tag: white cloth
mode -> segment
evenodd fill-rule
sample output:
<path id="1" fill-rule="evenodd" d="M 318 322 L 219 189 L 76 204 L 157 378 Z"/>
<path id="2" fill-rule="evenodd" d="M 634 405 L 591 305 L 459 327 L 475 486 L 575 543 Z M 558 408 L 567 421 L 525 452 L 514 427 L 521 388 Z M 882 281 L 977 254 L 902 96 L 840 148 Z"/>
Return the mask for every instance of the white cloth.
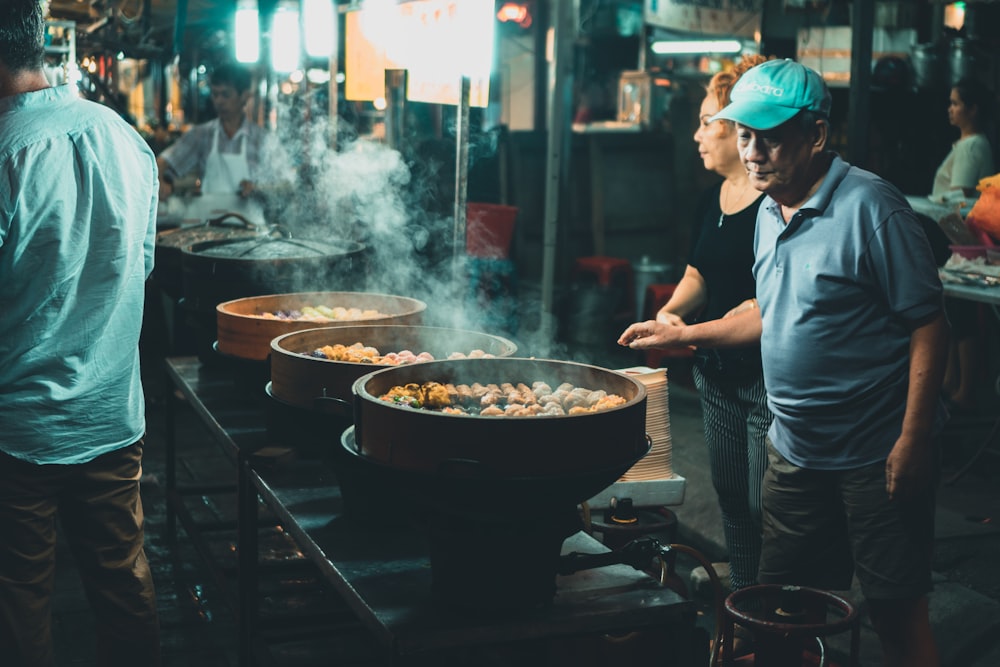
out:
<path id="1" fill-rule="evenodd" d="M 250 171 L 247 156 L 247 137 L 244 132 L 241 138 L 239 152 L 234 154 L 222 154 L 218 148 L 220 128 L 217 124 L 214 133 L 211 150 L 207 157 L 201 188 L 203 194 L 238 194 L 243 181 L 250 180 Z"/>
<path id="2" fill-rule="evenodd" d="M 217 125 L 212 142 L 212 148 L 207 157 L 201 188 L 202 195 L 190 198 L 184 216 L 190 218 L 207 219 L 231 212 L 238 213 L 251 222 L 257 224 L 264 224 L 263 210 L 260 204 L 240 195 L 241 182 L 250 180 L 250 170 L 247 158 L 247 137 L 244 132 L 238 153 L 221 153 L 218 148 L 220 131 Z"/>

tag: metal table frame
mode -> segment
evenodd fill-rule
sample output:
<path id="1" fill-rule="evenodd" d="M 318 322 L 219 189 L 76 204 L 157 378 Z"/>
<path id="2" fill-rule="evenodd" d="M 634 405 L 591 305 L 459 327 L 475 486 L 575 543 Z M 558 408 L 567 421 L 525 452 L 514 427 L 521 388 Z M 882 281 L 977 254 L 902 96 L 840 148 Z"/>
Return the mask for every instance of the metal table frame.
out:
<path id="1" fill-rule="evenodd" d="M 431 574 L 425 538 L 416 528 L 369 531 L 352 524 L 341 513 L 340 493 L 332 470 L 321 460 L 304 458 L 267 466 L 255 464 L 254 453 L 266 445 L 281 446 L 268 435 L 264 410 L 252 394 L 240 399 L 238 387 L 224 370 L 203 366 L 194 358 L 175 358 L 166 360 L 167 377 L 180 390 L 220 446 L 236 461 L 238 499 L 239 597 L 238 613 L 240 665 L 252 665 L 258 631 L 257 556 L 258 497 L 265 503 L 375 639 L 391 664 L 418 661 L 436 652 L 510 645 L 515 643 L 647 630 L 668 641 L 677 664 L 689 664 L 695 653 L 695 605 L 646 574 L 623 564 L 557 577 L 557 592 L 551 605 L 514 614 L 488 618 L 438 607 L 431 596 Z M 600 552 L 608 550 L 590 536 L 579 532 L 564 542 L 564 551 Z M 175 482 L 168 460 L 168 494 Z M 168 443 L 168 457 L 175 454 L 174 446 Z"/>
<path id="2" fill-rule="evenodd" d="M 986 287 L 949 283 L 943 283 L 945 297 L 967 300 L 992 306 L 994 314 L 1000 319 L 1000 313 L 997 309 L 1000 305 L 1000 287 Z M 945 480 L 945 483 L 951 484 L 956 482 L 973 468 L 982 455 L 988 452 L 994 454 L 996 453 L 990 447 L 1000 433 L 1000 414 L 994 420 L 987 434 L 977 447 L 972 455 L 958 470 Z M 1000 390 L 1000 377 L 997 381 L 998 392 Z"/>
<path id="3" fill-rule="evenodd" d="M 943 290 L 946 297 L 962 299 L 996 306 L 1000 306 L 1000 287 L 984 287 L 951 283 L 943 283 Z"/>

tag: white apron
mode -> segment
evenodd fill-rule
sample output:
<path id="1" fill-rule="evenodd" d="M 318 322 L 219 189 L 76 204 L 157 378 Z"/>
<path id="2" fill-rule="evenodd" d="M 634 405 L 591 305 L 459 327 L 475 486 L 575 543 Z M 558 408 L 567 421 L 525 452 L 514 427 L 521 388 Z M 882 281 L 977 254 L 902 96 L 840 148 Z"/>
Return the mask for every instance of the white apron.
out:
<path id="1" fill-rule="evenodd" d="M 248 220 L 257 224 L 264 224 L 263 208 L 258 202 L 239 195 L 241 181 L 250 180 L 249 166 L 246 153 L 248 137 L 245 131 L 240 143 L 240 153 L 224 154 L 218 151 L 220 121 L 213 136 L 211 151 L 207 157 L 201 185 L 201 196 L 190 198 L 186 212 L 186 217 L 204 220 L 229 212 L 239 213 Z"/>

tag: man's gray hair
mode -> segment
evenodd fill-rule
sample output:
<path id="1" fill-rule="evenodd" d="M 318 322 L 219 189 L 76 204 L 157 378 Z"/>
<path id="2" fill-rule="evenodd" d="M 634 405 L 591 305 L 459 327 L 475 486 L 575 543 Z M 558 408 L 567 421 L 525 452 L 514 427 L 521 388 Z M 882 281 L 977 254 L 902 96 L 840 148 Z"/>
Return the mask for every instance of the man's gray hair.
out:
<path id="1" fill-rule="evenodd" d="M 821 122 L 826 125 L 829 133 L 830 122 L 828 117 L 824 114 L 820 112 L 811 110 L 802 110 L 796 115 L 795 119 L 802 131 L 809 134 L 815 131 L 815 126 L 817 122 Z"/>
<path id="2" fill-rule="evenodd" d="M 39 0 L 3 0 L 0 4 L 0 61 L 12 72 L 41 69 L 44 58 L 44 35 L 45 25 L 44 14 L 45 8 Z"/>

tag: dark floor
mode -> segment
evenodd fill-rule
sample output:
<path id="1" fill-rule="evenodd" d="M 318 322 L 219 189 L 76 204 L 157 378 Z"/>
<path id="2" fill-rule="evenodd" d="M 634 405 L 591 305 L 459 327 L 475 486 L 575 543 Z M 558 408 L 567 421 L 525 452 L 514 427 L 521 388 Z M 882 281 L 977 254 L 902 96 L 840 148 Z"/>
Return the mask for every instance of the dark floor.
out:
<path id="1" fill-rule="evenodd" d="M 168 509 L 164 486 L 165 466 L 165 411 L 159 402 L 147 408 L 148 427 L 142 483 L 142 495 L 146 519 L 146 553 L 154 575 L 161 626 L 163 663 L 167 667 L 225 667 L 238 664 L 235 590 L 237 549 L 236 538 L 235 467 L 213 442 L 192 409 L 181 402 L 174 422 L 178 447 L 177 486 L 191 490 L 183 496 L 184 507 L 198 527 L 197 533 L 188 533 L 179 520 L 174 535 L 167 526 Z M 262 574 L 259 609 L 270 647 L 257 658 L 264 664 L 304 666 L 330 664 L 324 648 L 334 645 L 344 667 L 370 663 L 375 652 L 362 639 L 351 638 L 361 631 L 333 592 L 318 577 L 314 568 L 262 507 L 259 549 Z M 54 607 L 57 665 L 94 666 L 93 621 L 68 549 L 61 545 L 57 552 L 57 590 Z M 347 655 L 357 655 L 357 661 L 346 660 Z"/>
<path id="2" fill-rule="evenodd" d="M 166 528 L 166 499 L 162 483 L 165 464 L 163 408 L 154 406 L 147 411 L 148 424 L 142 484 L 142 495 L 146 520 L 146 552 L 155 578 L 161 626 L 164 664 L 168 666 L 224 666 L 237 664 L 235 650 L 236 627 L 222 591 L 213 580 L 191 541 L 182 531 L 175 541 Z M 57 665 L 94 665 L 93 621 L 68 549 L 62 544 L 57 552 L 57 576 L 54 606 L 54 625 Z M 216 473 L 233 480 L 233 466 L 206 446 L 190 461 L 208 474 Z M 198 437 L 180 439 L 191 443 L 205 441 L 191 418 L 178 420 L 179 433 L 192 433 Z M 234 547 L 235 532 L 231 533 L 228 547 Z"/>
<path id="3" fill-rule="evenodd" d="M 201 547 L 180 527 L 175 541 L 167 528 L 167 506 L 163 486 L 166 425 L 161 401 L 150 404 L 142 490 L 147 522 L 147 552 L 156 580 L 165 666 L 222 666 L 237 665 L 235 610 L 230 594 L 235 584 L 235 491 L 191 494 L 186 505 L 202 526 L 215 528 L 203 531 Z M 984 667 L 999 664 L 996 641 L 1000 604 L 1000 535 L 995 522 L 1000 522 L 996 488 L 1000 475 L 994 457 L 986 457 L 956 482 L 943 485 L 935 561 L 938 583 L 931 607 L 938 609 L 935 628 L 947 666 Z M 287 666 L 330 664 L 346 665 L 375 664 L 377 660 L 361 631 L 277 526 L 262 526 L 261 558 L 267 563 L 261 608 L 266 627 L 273 628 L 270 654 L 260 663 Z M 722 558 L 719 528 L 700 431 L 700 407 L 680 364 L 672 374 L 671 405 L 675 468 L 688 479 L 687 498 L 677 510 L 682 539 L 712 558 Z M 58 665 L 94 666 L 91 616 L 67 550 L 58 551 L 57 586 L 54 609 Z M 176 422 L 179 447 L 178 483 L 235 482 L 234 467 L 211 440 L 191 408 L 182 403 Z M 967 421 L 968 429 L 954 431 L 946 457 L 945 474 L 952 474 L 973 453 L 987 420 Z M 625 351 L 577 346 L 569 358 L 613 368 L 636 365 L 642 360 Z M 706 629 L 711 627 L 711 601 L 706 594 L 700 600 Z M 149 393 L 161 398 L 165 388 L 153 378 L 149 382 Z M 680 562 L 677 573 L 686 580 L 696 563 Z M 876 665 L 877 647 L 868 650 L 863 666 Z M 319 628 L 324 636 L 318 641 L 312 631 Z"/>

